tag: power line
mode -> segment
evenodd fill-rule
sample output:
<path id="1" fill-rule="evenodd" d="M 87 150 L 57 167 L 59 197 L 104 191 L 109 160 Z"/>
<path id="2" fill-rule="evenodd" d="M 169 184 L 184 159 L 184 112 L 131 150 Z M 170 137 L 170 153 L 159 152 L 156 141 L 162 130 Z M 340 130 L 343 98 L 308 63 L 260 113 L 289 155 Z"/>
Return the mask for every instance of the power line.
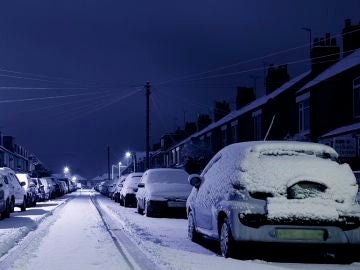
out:
<path id="1" fill-rule="evenodd" d="M 223 70 L 237 66 L 244 64 L 250 63 L 256 61 L 261 60 L 278 55 L 292 51 L 309 46 L 309 42 L 305 44 L 301 45 L 283 50 L 264 55 L 264 56 L 257 57 L 227 65 L 218 67 L 207 71 L 190 74 L 171 79 L 162 82 L 156 83 L 154 84 L 157 85 L 161 85 L 169 83 L 176 81 L 187 79 L 194 77 L 203 75 Z M 360 29 L 355 29 L 357 30 L 350 31 L 346 33 L 341 33 L 337 35 L 331 36 L 334 38 L 350 34 L 356 32 L 360 31 Z"/>

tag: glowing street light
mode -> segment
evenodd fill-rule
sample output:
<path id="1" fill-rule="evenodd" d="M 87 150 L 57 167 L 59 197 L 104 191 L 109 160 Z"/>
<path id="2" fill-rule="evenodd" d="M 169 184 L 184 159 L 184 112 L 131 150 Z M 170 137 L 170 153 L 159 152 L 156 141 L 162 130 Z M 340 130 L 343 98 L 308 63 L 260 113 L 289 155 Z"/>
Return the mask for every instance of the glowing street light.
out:
<path id="1" fill-rule="evenodd" d="M 76 182 L 77 181 L 77 177 L 75 176 L 73 176 L 72 179 L 72 181 Z"/>
<path id="2" fill-rule="evenodd" d="M 132 162 L 133 160 L 134 167 L 133 171 L 136 172 L 136 165 L 137 161 L 136 157 L 136 153 L 134 152 L 127 151 L 125 154 L 125 158 L 128 159 L 131 157 L 132 157 Z"/>
<path id="3" fill-rule="evenodd" d="M 67 166 L 65 166 L 63 170 L 64 174 L 68 174 L 70 171 L 69 167 Z"/>

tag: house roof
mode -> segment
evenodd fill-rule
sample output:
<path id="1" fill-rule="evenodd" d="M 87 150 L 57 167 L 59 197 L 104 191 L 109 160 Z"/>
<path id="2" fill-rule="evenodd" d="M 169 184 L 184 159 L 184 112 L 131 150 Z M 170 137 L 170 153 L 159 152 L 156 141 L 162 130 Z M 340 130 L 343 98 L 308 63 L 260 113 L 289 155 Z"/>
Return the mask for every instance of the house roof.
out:
<path id="1" fill-rule="evenodd" d="M 271 93 L 263 96 L 257 99 L 245 106 L 237 110 L 232 111 L 228 114 L 216 122 L 211 123 L 210 125 L 203 129 L 195 133 L 184 140 L 171 147 L 174 148 L 187 142 L 193 137 L 198 137 L 210 131 L 215 128 L 220 126 L 233 120 L 239 116 L 257 108 L 262 105 L 266 103 L 271 99 L 275 97 L 289 89 L 308 75 L 310 74 L 310 70 L 295 77 L 281 86 Z"/>
<path id="2" fill-rule="evenodd" d="M 360 49 L 358 49 L 351 54 L 344 58 L 339 61 L 321 73 L 316 77 L 299 90 L 296 92 L 300 92 L 326 80 L 351 68 L 360 64 Z"/>
<path id="3" fill-rule="evenodd" d="M 320 138 L 328 137 L 337 135 L 351 132 L 356 130 L 360 130 L 360 122 L 358 123 L 357 123 L 341 127 L 333 130 L 321 136 Z"/>

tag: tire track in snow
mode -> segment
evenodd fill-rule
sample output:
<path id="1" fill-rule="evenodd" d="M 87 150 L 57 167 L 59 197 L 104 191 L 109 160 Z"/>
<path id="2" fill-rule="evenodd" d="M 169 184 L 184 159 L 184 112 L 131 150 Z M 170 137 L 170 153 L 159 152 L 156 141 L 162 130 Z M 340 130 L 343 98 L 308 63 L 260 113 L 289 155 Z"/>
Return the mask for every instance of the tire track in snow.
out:
<path id="1" fill-rule="evenodd" d="M 101 207 L 97 201 L 97 196 L 90 195 L 91 200 L 98 212 L 103 222 L 106 229 L 110 235 L 119 251 L 123 257 L 127 260 L 129 266 L 130 266 L 135 270 L 141 269 L 152 270 L 159 270 L 160 268 L 145 255 L 131 239 L 126 235 L 122 229 L 112 229 L 109 221 L 118 225 L 122 226 L 107 214 Z M 133 258 L 136 257 L 136 260 Z"/>

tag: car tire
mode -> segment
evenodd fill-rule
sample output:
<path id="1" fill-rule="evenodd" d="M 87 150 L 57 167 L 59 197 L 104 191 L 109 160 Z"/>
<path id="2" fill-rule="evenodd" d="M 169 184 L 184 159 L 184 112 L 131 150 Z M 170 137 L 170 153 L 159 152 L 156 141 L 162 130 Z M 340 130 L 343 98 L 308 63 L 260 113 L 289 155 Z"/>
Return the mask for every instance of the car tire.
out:
<path id="1" fill-rule="evenodd" d="M 200 235 L 196 230 L 196 226 L 193 214 L 192 212 L 189 212 L 188 217 L 188 237 L 191 241 L 196 242 L 198 242 L 200 239 Z"/>
<path id="2" fill-rule="evenodd" d="M 144 211 L 140 206 L 139 202 L 137 200 L 137 212 L 142 215 L 143 215 Z"/>
<path id="3" fill-rule="evenodd" d="M 20 207 L 21 212 L 27 211 L 26 210 L 26 199 L 25 196 L 22 204 Z"/>
<path id="4" fill-rule="evenodd" d="M 152 211 L 148 209 L 148 205 L 146 201 L 144 203 L 144 212 L 146 217 L 153 217 L 154 215 L 153 211 Z"/>
<path id="5" fill-rule="evenodd" d="M 230 257 L 233 255 L 234 251 L 234 242 L 231 230 L 230 225 L 227 218 L 225 218 L 221 224 L 219 232 L 219 237 L 220 251 L 222 256 L 226 258 Z"/>
<path id="6" fill-rule="evenodd" d="M 4 211 L 0 214 L 0 220 L 2 220 L 6 218 L 9 218 L 10 216 L 10 210 L 11 212 L 9 200 L 7 200 L 6 203 Z"/>
<path id="7" fill-rule="evenodd" d="M 121 196 L 119 200 L 120 202 L 120 206 L 124 206 L 124 201 L 122 197 Z"/>
<path id="8" fill-rule="evenodd" d="M 10 203 L 9 207 L 10 211 L 8 212 L 13 213 L 15 209 L 14 210 L 15 206 L 15 202 L 13 198 L 11 201 L 10 199 Z"/>

